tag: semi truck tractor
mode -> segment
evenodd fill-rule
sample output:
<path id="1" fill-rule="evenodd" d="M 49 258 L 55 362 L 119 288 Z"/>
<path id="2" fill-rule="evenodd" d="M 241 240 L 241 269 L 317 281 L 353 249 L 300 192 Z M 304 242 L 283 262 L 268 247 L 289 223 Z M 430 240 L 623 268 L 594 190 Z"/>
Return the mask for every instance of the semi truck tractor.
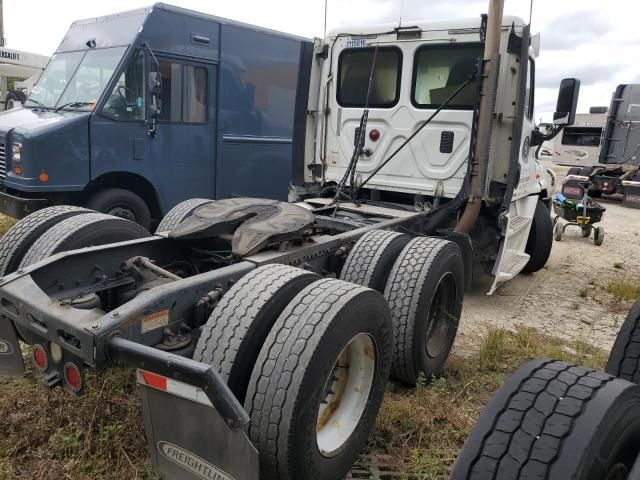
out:
<path id="1" fill-rule="evenodd" d="M 575 126 L 564 130 L 562 137 L 556 139 L 554 162 L 571 167 L 568 173 L 591 181 L 593 185 L 589 192 L 591 196 L 598 197 L 605 195 L 622 195 L 623 205 L 634 208 L 640 208 L 640 84 L 622 84 L 617 86 L 608 109 L 599 107 L 589 117 L 578 115 Z M 576 188 L 574 198 L 580 197 Z"/>
<path id="2" fill-rule="evenodd" d="M 135 222 L 75 206 L 57 206 L 39 210 L 18 222 L 0 242 L 0 374 L 19 375 L 24 368 L 19 339 L 31 346 L 32 359 L 48 388 L 61 387 L 78 396 L 84 392 L 86 369 L 106 370 L 118 364 L 136 367 L 150 455 L 157 472 L 169 479 L 342 479 L 365 446 L 390 376 L 406 386 L 439 375 L 455 341 L 465 290 L 480 274 L 493 274 L 492 290 L 521 271 L 535 272 L 545 265 L 552 243 L 552 223 L 547 207 L 554 183 L 534 157 L 534 150 L 574 120 L 579 81 L 568 78 L 561 83 L 553 132 L 546 137 L 534 128 L 533 113 L 537 40 L 520 18 L 502 16 L 502 1 L 491 0 L 488 14 L 476 19 L 341 29 L 313 42 L 305 114 L 293 152 L 301 154 L 288 201 L 247 197 L 214 200 L 196 197 L 179 203 L 166 214 L 153 235 Z"/>
<path id="3" fill-rule="evenodd" d="M 302 158 L 293 145 L 303 145 L 297 137 L 303 135 L 304 123 L 313 43 L 309 40 L 159 3 L 150 8 L 73 22 L 21 109 L 0 113 L 0 212 L 18 219 L 43 207 L 65 204 L 79 205 L 135 221 L 147 228 L 158 223 L 165 213 L 178 203 L 193 196 L 212 198 L 248 195 L 285 199 L 292 178 L 293 158 Z"/>

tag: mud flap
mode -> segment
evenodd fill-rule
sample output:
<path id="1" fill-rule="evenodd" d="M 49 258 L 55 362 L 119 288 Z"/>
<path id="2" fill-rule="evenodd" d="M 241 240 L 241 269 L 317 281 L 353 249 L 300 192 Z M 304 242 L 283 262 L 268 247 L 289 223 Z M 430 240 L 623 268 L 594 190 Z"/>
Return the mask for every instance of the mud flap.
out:
<path id="1" fill-rule="evenodd" d="M 163 479 L 224 480 L 259 480 L 259 464 L 258 453 L 243 429 L 233 431 L 215 409 L 203 391 L 193 386 L 142 370 L 138 370 L 137 376 L 147 440 L 152 463 Z"/>
<path id="2" fill-rule="evenodd" d="M 0 376 L 17 376 L 25 372 L 24 363 L 15 327 L 12 321 L 4 316 L 0 316 Z"/>

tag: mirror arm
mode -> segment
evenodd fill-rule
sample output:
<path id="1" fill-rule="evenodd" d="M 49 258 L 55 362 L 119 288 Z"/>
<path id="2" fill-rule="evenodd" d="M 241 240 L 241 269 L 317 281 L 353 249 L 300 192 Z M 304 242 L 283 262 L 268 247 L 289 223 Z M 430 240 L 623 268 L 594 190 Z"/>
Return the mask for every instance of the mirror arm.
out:
<path id="1" fill-rule="evenodd" d="M 153 115 L 147 123 L 149 126 L 147 133 L 149 137 L 154 138 L 157 134 L 157 116 Z M 142 46 L 148 51 L 155 64 L 156 71 L 160 70 L 159 66 L 159 62 L 156 57 L 148 42 L 143 42 Z M 156 112 L 158 109 L 156 102 L 156 97 L 157 96 L 153 95 L 153 107 Z"/>

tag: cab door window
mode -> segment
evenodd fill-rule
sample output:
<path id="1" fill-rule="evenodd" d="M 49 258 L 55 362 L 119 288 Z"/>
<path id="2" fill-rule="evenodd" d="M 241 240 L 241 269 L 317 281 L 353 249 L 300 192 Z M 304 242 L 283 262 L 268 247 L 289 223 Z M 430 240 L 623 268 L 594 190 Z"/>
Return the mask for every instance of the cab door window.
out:
<path id="1" fill-rule="evenodd" d="M 116 120 L 141 121 L 145 120 L 146 114 L 146 94 L 145 89 L 146 87 L 144 79 L 145 75 L 145 56 L 142 51 L 138 51 L 120 76 L 106 102 L 102 110 L 103 115 Z"/>
<path id="2" fill-rule="evenodd" d="M 195 123 L 205 123 L 207 118 L 208 73 L 206 68 L 169 61 L 160 61 L 159 64 L 162 81 L 161 108 L 160 120 L 170 122 Z"/>

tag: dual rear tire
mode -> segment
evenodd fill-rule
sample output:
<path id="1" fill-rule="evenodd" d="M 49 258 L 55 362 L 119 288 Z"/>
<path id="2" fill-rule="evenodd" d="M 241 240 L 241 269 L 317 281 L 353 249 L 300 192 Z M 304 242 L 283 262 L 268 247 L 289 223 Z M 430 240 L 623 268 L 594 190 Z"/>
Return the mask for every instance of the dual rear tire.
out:
<path id="1" fill-rule="evenodd" d="M 260 453 L 261 479 L 341 479 L 347 473 L 366 444 L 380 406 L 391 369 L 395 368 L 397 379 L 414 385 L 421 372 L 430 377 L 440 372 L 453 342 L 459 319 L 463 292 L 463 265 L 460 250 L 454 243 L 434 238 L 412 238 L 394 232 L 372 231 L 363 236 L 354 246 L 347 258 L 339 279 L 321 279 L 313 273 L 283 265 L 267 265 L 248 273 L 224 295 L 204 327 L 193 358 L 216 367 L 251 417 L 249 436 Z M 435 339 L 438 347 L 434 350 L 428 339 Z M 401 359 L 394 351 L 394 345 L 403 353 Z"/>
<path id="2" fill-rule="evenodd" d="M 216 367 L 251 417 L 250 438 L 260 453 L 261 478 L 310 480 L 316 478 L 339 479 L 345 475 L 365 445 L 381 403 L 389 374 L 392 353 L 390 312 L 382 295 L 373 290 L 336 279 L 322 279 L 313 273 L 283 265 L 269 265 L 250 272 L 231 288 L 216 307 L 204 328 L 193 358 Z"/>
<path id="3" fill-rule="evenodd" d="M 383 292 L 391 310 L 393 327 L 394 349 L 392 377 L 408 385 L 415 385 L 420 375 L 424 375 L 427 381 L 440 374 L 454 342 L 460 318 L 464 293 L 464 265 L 461 251 L 455 243 L 438 238 L 428 237 L 417 237 L 412 239 L 407 235 L 386 231 L 373 231 L 364 235 L 352 249 L 341 272 L 341 278 Z"/>

